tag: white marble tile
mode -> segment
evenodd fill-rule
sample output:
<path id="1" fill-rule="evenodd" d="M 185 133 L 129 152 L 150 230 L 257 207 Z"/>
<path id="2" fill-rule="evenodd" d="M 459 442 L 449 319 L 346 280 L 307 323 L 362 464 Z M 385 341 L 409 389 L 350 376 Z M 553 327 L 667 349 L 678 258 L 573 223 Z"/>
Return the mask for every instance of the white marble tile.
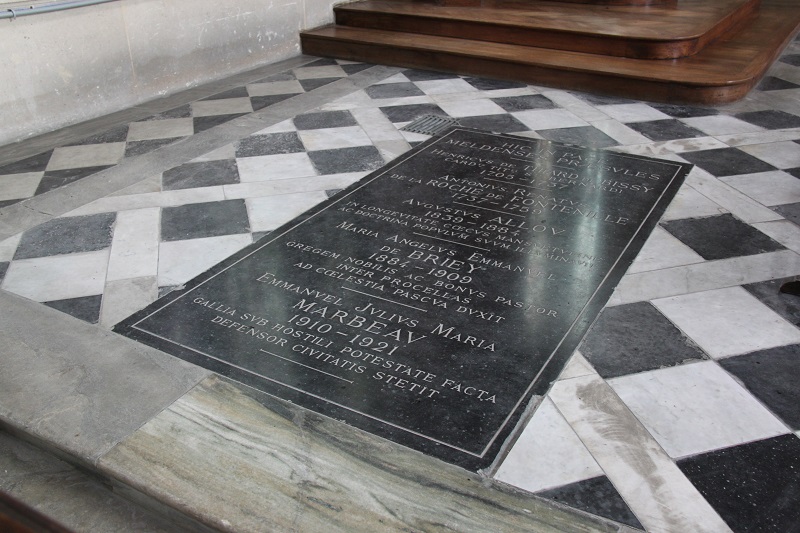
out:
<path id="1" fill-rule="evenodd" d="M 240 158 L 236 160 L 241 184 L 245 183 L 287 179 L 291 178 L 315 176 L 316 171 L 307 153 L 302 152 L 297 153 L 269 155 Z"/>
<path id="2" fill-rule="evenodd" d="M 155 277 L 158 269 L 158 251 L 160 227 L 160 208 L 145 208 L 145 209 L 122 211 L 117 214 L 110 254 L 107 276 L 108 281 L 120 280 L 130 278 Z"/>
<path id="3" fill-rule="evenodd" d="M 157 276 L 153 276 L 112 281 L 106 283 L 103 295 L 99 324 L 110 329 L 117 323 L 150 304 L 158 298 L 158 291 Z"/>
<path id="4" fill-rule="evenodd" d="M 684 123 L 709 135 L 715 136 L 737 134 L 765 131 L 763 128 L 736 118 L 732 116 L 722 115 L 711 116 L 695 117 L 680 119 Z"/>
<path id="5" fill-rule="evenodd" d="M 596 121 L 591 123 L 592 126 L 601 131 L 622 145 L 633 145 L 648 144 L 653 141 L 629 127 L 614 119 Z"/>
<path id="6" fill-rule="evenodd" d="M 246 97 L 235 98 L 214 100 L 196 101 L 191 104 L 193 117 L 200 117 L 244 113 L 249 113 L 253 111 L 250 99 Z"/>
<path id="7" fill-rule="evenodd" d="M 800 226 L 797 225 L 787 220 L 781 220 L 777 221 L 773 221 L 753 224 L 753 226 L 784 246 L 795 252 L 800 254 Z"/>
<path id="8" fill-rule="evenodd" d="M 405 131 L 399 131 L 403 137 L 406 141 L 410 143 L 423 142 L 429 139 L 431 136 L 418 133 Z"/>
<path id="9" fill-rule="evenodd" d="M 662 217 L 662 220 L 675 220 L 689 218 L 712 216 L 727 213 L 728 210 L 712 201 L 700 193 L 685 182 L 684 185 L 680 188 Z"/>
<path id="10" fill-rule="evenodd" d="M 372 143 L 369 137 L 360 126 L 349 126 L 351 127 L 329 128 L 314 130 L 302 130 L 297 132 L 307 151 L 314 151 L 372 145 Z"/>
<path id="11" fill-rule="evenodd" d="M 591 123 L 597 121 L 608 120 L 610 117 L 595 107 L 589 104 L 567 91 L 557 90 L 547 90 L 541 93 L 559 106 L 566 109 L 581 119 Z"/>
<path id="12" fill-rule="evenodd" d="M 703 150 L 726 148 L 725 144 L 713 137 L 702 137 L 645 143 L 646 144 L 624 146 L 624 150 L 628 153 L 663 158 L 672 154 Z"/>
<path id="13" fill-rule="evenodd" d="M 488 99 L 481 98 L 479 99 L 472 99 L 444 101 L 444 99 L 437 100 L 437 105 L 453 118 L 477 116 L 503 114 L 507 113 L 504 109 L 495 103 Z"/>
<path id="14" fill-rule="evenodd" d="M 566 109 L 534 109 L 510 113 L 511 115 L 533 130 L 540 130 L 588 126 L 588 122 L 580 118 Z"/>
<path id="15" fill-rule="evenodd" d="M 346 77 L 347 73 L 338 65 L 330 65 L 326 66 L 301 67 L 293 70 L 294 74 L 298 80 L 338 77 Z"/>
<path id="16" fill-rule="evenodd" d="M 379 150 L 379 152 L 386 163 L 388 163 L 400 156 L 404 154 L 412 148 L 406 140 L 401 138 L 400 140 L 392 141 L 376 141 L 374 144 L 375 148 Z"/>
<path id="17" fill-rule="evenodd" d="M 560 380 L 569 379 L 583 376 L 596 374 L 595 370 L 592 366 L 579 351 L 575 351 L 568 361 L 558 378 Z"/>
<path id="18" fill-rule="evenodd" d="M 253 135 L 258 135 L 274 133 L 279 133 L 292 132 L 296 131 L 293 121 L 289 119 L 277 123 L 273 125 L 267 127 L 252 134 Z"/>
<path id="19" fill-rule="evenodd" d="M 45 172 L 31 172 L 29 173 L 23 173 L 4 175 L 0 176 L 0 201 L 12 200 L 29 198 L 34 195 Z"/>
<path id="20" fill-rule="evenodd" d="M 661 227 L 656 227 L 627 271 L 629 273 L 657 270 L 677 266 L 698 263 L 703 261 L 702 257 Z"/>
<path id="21" fill-rule="evenodd" d="M 38 302 L 72 298 L 102 294 L 106 279 L 106 272 L 109 254 L 108 250 L 21 260 L 11 262 L 0 287 L 5 290 Z"/>
<path id="22" fill-rule="evenodd" d="M 716 136 L 720 141 L 732 147 L 737 147 L 746 145 L 770 143 L 790 140 L 794 140 L 800 138 L 800 128 L 792 128 L 794 129 L 767 131 L 728 135 L 722 135 Z"/>
<path id="23" fill-rule="evenodd" d="M 726 184 L 702 169 L 694 167 L 685 181 L 703 195 L 726 209 L 741 220 L 748 223 L 761 222 L 781 219 L 780 215 Z"/>
<path id="24" fill-rule="evenodd" d="M 168 138 L 189 136 L 194 134 L 193 118 L 176 118 L 174 119 L 156 120 L 130 123 L 129 128 L 127 141 L 136 141 Z"/>
<path id="25" fill-rule="evenodd" d="M 0 241 L 0 262 L 4 262 L 12 260 L 21 239 L 23 233 L 19 233 L 15 235 L 4 240 Z"/>
<path id="26" fill-rule="evenodd" d="M 597 109 L 613 119 L 623 123 L 648 121 L 670 119 L 671 117 L 654 108 L 642 103 L 603 105 L 597 106 Z"/>
<path id="27" fill-rule="evenodd" d="M 162 192 L 162 174 L 157 174 L 141 180 L 131 185 L 109 195 L 110 196 L 122 196 L 147 193 Z"/>
<path id="28" fill-rule="evenodd" d="M 647 531 L 663 533 L 716 533 L 731 532 L 729 528 L 614 392 L 599 376 L 586 376 L 556 382 L 550 393 L 551 399 L 584 444 Z"/>
<path id="29" fill-rule="evenodd" d="M 730 375 L 711 360 L 611 379 L 608 383 L 670 456 L 675 459 L 784 434 L 789 431 L 784 425 Z"/>
<path id="30" fill-rule="evenodd" d="M 400 72 L 386 78 L 380 80 L 375 83 L 375 85 L 381 84 L 400 83 L 406 83 L 410 81 L 406 75 Z"/>
<path id="31" fill-rule="evenodd" d="M 61 147 L 54 150 L 45 170 L 52 171 L 73 168 L 81 168 L 97 166 L 116 165 L 123 157 L 125 152 L 126 142 Z"/>
<path id="32" fill-rule="evenodd" d="M 430 95 L 434 95 L 456 93 L 479 93 L 478 89 L 471 85 L 467 82 L 460 78 L 454 78 L 450 79 L 418 81 L 414 84 L 426 94 Z"/>
<path id="33" fill-rule="evenodd" d="M 313 191 L 323 191 L 344 188 L 354 183 L 365 176 L 369 172 L 359 172 L 355 173 L 346 173 L 302 178 L 224 185 L 226 199 L 266 197 L 294 193 L 303 193 Z"/>
<path id="34" fill-rule="evenodd" d="M 756 144 L 741 146 L 739 149 L 780 169 L 786 169 L 800 167 L 800 144 L 790 141 L 784 141 L 765 144 Z"/>
<path id="35" fill-rule="evenodd" d="M 355 109 L 350 112 L 361 127 L 373 142 L 403 140 L 402 135 L 391 121 L 379 109 L 373 108 L 368 108 L 364 109 Z"/>
<path id="36" fill-rule="evenodd" d="M 165 207 L 195 203 L 218 201 L 225 199 L 222 186 L 200 188 L 138 194 L 122 196 L 109 196 L 89 203 L 84 206 L 65 214 L 64 216 L 75 216 L 153 207 Z"/>
<path id="37" fill-rule="evenodd" d="M 800 255 L 790 250 L 780 251 L 706 262 L 652 271 L 634 273 L 625 275 L 610 298 L 608 305 L 612 306 L 727 287 L 797 275 L 800 270 Z"/>
<path id="38" fill-rule="evenodd" d="M 769 206 L 800 202 L 800 180 L 782 171 L 772 171 L 759 173 L 731 176 L 720 178 L 720 180 L 760 203 Z"/>
<path id="39" fill-rule="evenodd" d="M 296 80 L 285 80 L 283 81 L 279 81 L 249 84 L 246 86 L 249 96 L 253 97 L 260 96 L 266 96 L 290 94 L 296 94 L 305 92 L 301 84 Z"/>
<path id="40" fill-rule="evenodd" d="M 162 242 L 159 251 L 158 286 L 171 286 L 183 284 L 225 259 L 253 242 L 249 233 L 225 236 L 204 238 L 180 241 Z"/>
<path id="41" fill-rule="evenodd" d="M 545 398 L 539 406 L 494 476 L 498 480 L 531 492 L 535 492 L 603 475 L 603 472 L 581 441 L 549 399 Z"/>
<path id="42" fill-rule="evenodd" d="M 653 300 L 652 304 L 711 356 L 715 358 L 727 357 L 794 343 L 800 343 L 800 330 L 782 318 L 741 287 L 731 287 Z"/>
<path id="43" fill-rule="evenodd" d="M 259 198 L 246 199 L 252 231 L 271 231 L 314 206 L 327 199 L 324 192 L 313 192 L 289 194 Z"/>

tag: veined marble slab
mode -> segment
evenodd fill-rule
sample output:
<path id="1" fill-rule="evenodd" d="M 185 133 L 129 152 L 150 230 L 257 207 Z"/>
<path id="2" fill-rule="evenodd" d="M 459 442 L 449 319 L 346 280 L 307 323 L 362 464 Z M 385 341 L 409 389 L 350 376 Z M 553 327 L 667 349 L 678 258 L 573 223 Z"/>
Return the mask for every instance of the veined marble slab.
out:
<path id="1" fill-rule="evenodd" d="M 210 377 L 98 461 L 103 474 L 188 514 L 200 522 L 223 531 L 300 531 L 304 532 L 447 531 L 625 532 L 634 530 L 592 517 L 562 510 L 535 497 L 503 487 L 495 482 L 306 410 L 272 398 L 257 391 L 237 386 L 218 377 Z"/>

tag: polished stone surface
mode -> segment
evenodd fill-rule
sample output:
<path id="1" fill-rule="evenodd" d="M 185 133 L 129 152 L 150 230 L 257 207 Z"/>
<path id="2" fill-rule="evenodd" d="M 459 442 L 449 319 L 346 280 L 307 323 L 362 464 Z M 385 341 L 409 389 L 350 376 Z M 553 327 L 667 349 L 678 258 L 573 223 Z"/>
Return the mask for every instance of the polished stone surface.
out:
<path id="1" fill-rule="evenodd" d="M 456 128 L 374 173 L 188 284 L 186 291 L 171 294 L 117 327 L 118 331 L 244 383 L 471 469 L 490 465 L 532 395 L 543 394 L 564 363 L 688 172 L 687 165 Z M 221 232 L 242 217 L 221 211 L 238 200 L 164 208 L 161 227 L 163 242 L 203 237 L 207 226 Z M 301 116 L 305 128 L 350 126 L 353 115 L 336 111 Z M 513 109 L 542 104 L 538 99 L 502 100 Z"/>

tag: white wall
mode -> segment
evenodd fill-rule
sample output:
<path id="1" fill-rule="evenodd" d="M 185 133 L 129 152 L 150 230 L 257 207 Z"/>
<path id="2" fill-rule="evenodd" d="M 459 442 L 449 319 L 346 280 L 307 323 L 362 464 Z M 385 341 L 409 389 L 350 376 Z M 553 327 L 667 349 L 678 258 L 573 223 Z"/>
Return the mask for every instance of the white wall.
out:
<path id="1" fill-rule="evenodd" d="M 120 0 L 94 6 L 0 21 L 0 145 L 100 116 L 216 79 L 300 54 L 298 31 L 332 22 L 332 0 Z"/>

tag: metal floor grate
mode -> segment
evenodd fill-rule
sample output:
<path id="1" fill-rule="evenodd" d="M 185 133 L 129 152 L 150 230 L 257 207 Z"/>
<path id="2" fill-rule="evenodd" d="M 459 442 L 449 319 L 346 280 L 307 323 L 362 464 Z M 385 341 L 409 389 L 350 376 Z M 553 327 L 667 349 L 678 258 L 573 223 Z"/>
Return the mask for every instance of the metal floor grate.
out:
<path id="1" fill-rule="evenodd" d="M 436 135 L 454 126 L 459 126 L 459 122 L 455 119 L 437 115 L 428 114 L 418 117 L 401 129 L 404 131 L 428 135 Z"/>

